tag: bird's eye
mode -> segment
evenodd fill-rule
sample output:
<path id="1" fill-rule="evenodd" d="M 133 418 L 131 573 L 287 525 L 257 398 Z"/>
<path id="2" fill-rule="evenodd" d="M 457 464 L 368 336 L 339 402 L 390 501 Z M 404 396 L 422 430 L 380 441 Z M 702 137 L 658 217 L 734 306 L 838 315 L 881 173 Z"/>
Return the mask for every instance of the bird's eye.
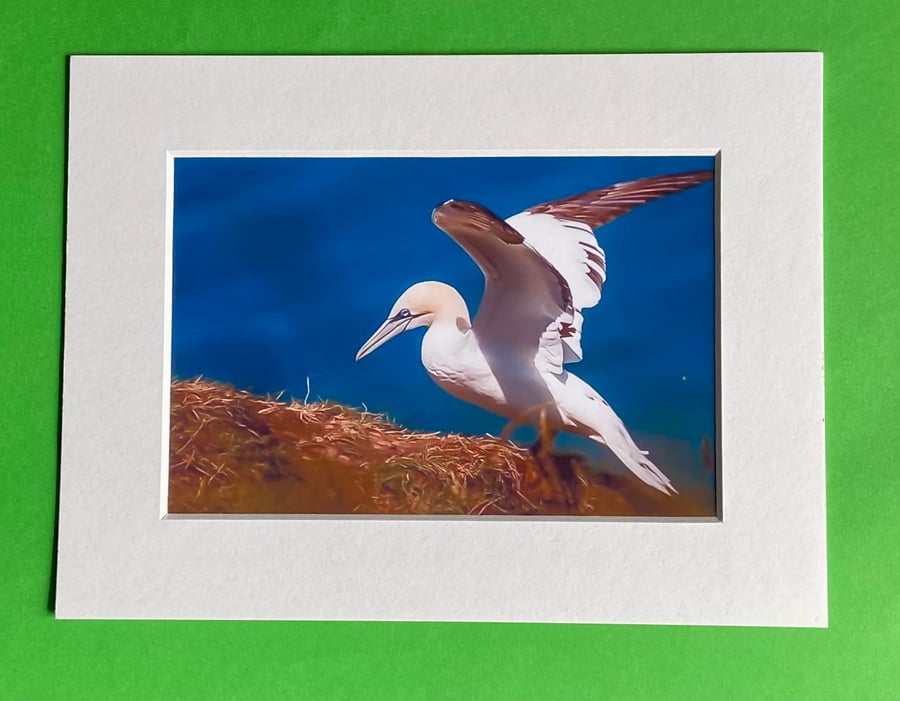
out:
<path id="1" fill-rule="evenodd" d="M 402 309 L 396 314 L 396 318 L 401 319 L 407 318 L 410 316 L 410 312 L 408 309 L 404 308 L 405 309 Z"/>

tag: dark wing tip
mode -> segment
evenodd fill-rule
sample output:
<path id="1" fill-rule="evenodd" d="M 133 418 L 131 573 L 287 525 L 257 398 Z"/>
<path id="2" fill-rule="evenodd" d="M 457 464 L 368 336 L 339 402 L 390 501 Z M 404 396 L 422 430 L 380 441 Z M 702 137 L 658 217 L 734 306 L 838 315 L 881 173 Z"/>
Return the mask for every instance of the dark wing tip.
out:
<path id="1" fill-rule="evenodd" d="M 714 179 L 715 170 L 702 170 L 643 178 L 614 185 L 534 206 L 526 211 L 535 214 L 548 214 L 560 220 L 576 221 L 596 229 L 639 206 Z"/>
<path id="2" fill-rule="evenodd" d="M 683 178 L 687 180 L 692 181 L 696 184 L 699 184 L 714 179 L 716 173 L 715 170 L 709 169 L 711 170 L 706 170 L 689 172 L 672 176 L 674 178 Z"/>
<path id="3" fill-rule="evenodd" d="M 520 244 L 524 242 L 524 237 L 517 230 L 491 211 L 476 203 L 463 200 L 450 199 L 435 207 L 432 213 L 432 220 L 435 225 L 449 233 L 454 230 L 463 233 L 488 233 L 509 244 Z"/>

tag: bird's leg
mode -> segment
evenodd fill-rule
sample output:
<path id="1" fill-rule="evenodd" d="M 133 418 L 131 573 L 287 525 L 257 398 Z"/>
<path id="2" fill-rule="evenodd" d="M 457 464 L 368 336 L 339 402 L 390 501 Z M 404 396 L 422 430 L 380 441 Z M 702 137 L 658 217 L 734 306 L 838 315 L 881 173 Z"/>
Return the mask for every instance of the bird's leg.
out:
<path id="1" fill-rule="evenodd" d="M 541 408 L 538 439 L 530 448 L 533 458 L 546 482 L 550 485 L 557 498 L 561 497 L 569 509 L 573 508 L 578 504 L 568 467 L 565 475 L 558 459 L 551 453 L 556 433 L 550 426 L 545 408 Z"/>
<path id="2" fill-rule="evenodd" d="M 546 407 L 549 402 L 530 407 L 511 418 L 504 428 L 501 434 L 501 438 L 506 441 L 511 441 L 512 435 L 516 428 L 526 422 L 530 423 L 532 413 L 537 409 L 541 409 L 541 425 L 546 426 Z M 539 437 L 539 442 L 534 445 L 538 445 L 540 441 Z"/>
<path id="3" fill-rule="evenodd" d="M 542 473 L 546 476 L 545 463 L 550 454 L 554 437 L 554 433 L 549 428 L 548 422 L 545 408 L 541 408 L 538 435 L 536 442 L 530 446 L 530 451 L 541 469 Z"/>
<path id="4" fill-rule="evenodd" d="M 519 426 L 519 422 L 516 419 L 511 420 L 505 425 L 500 437 L 503 441 L 507 442 L 511 442 L 513 432 Z"/>
<path id="5" fill-rule="evenodd" d="M 578 492 L 578 484 L 577 475 L 573 467 L 572 461 L 569 456 L 560 456 L 553 461 L 556 468 L 564 499 L 567 506 L 571 511 L 579 505 Z"/>
<path id="6" fill-rule="evenodd" d="M 560 476 L 552 450 L 555 433 L 549 426 L 546 408 L 541 408 L 538 435 L 537 441 L 530 447 L 530 451 L 544 481 L 551 489 L 551 499 L 558 500 L 561 496 L 569 504 L 567 493 L 560 480 Z"/>
<path id="7" fill-rule="evenodd" d="M 551 455 L 555 433 L 550 429 L 546 408 L 542 408 L 540 413 L 539 434 L 538 443 L 541 450 L 540 456 L 542 460 L 548 459 Z"/>
<path id="8" fill-rule="evenodd" d="M 547 498 L 557 501 L 562 499 L 570 509 L 577 504 L 573 491 L 572 485 L 563 473 L 552 451 L 556 431 L 551 427 L 547 409 L 549 402 L 531 407 L 522 412 L 507 423 L 501 435 L 502 440 L 510 441 L 514 430 L 525 421 L 532 422 L 535 410 L 539 410 L 538 439 L 530 448 L 533 463 L 537 468 L 541 481 L 550 488 L 550 493 Z"/>

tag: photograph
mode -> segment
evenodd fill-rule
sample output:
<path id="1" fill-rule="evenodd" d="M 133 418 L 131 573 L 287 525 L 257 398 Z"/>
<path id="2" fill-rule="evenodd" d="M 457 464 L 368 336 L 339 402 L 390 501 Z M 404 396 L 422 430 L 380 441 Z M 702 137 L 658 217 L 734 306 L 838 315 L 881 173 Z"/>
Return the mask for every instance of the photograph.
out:
<path id="1" fill-rule="evenodd" d="M 173 155 L 170 185 L 171 328 L 167 504 L 168 514 L 392 515 L 439 516 L 717 517 L 717 262 L 716 155 L 355 155 Z"/>

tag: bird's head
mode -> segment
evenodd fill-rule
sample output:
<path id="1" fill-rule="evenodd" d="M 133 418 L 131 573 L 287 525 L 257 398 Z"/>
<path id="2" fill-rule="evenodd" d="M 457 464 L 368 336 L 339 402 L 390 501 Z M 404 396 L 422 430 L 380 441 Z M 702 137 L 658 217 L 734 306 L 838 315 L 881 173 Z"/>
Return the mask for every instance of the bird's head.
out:
<path id="1" fill-rule="evenodd" d="M 408 330 L 432 324 L 436 316 L 448 312 L 452 306 L 454 310 L 460 302 L 465 306 L 456 290 L 443 283 L 430 281 L 417 283 L 409 288 L 397 299 L 384 322 L 362 346 L 356 356 L 356 361 L 361 359 L 394 337 Z M 466 322 L 468 317 L 466 312 Z"/>

